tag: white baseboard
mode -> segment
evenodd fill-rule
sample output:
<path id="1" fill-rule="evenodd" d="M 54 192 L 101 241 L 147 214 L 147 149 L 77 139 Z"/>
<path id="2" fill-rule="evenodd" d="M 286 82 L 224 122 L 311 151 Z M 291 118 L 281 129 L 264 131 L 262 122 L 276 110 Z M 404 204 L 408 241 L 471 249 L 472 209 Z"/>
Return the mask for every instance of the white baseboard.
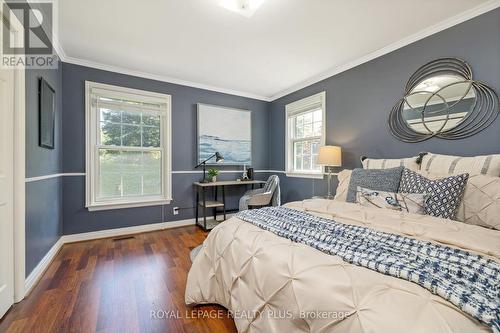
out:
<path id="1" fill-rule="evenodd" d="M 62 236 L 51 248 L 38 264 L 29 275 L 25 280 L 25 296 L 29 294 L 32 289 L 36 284 L 42 276 L 45 271 L 53 260 L 63 245 Z"/>
<path id="2" fill-rule="evenodd" d="M 195 219 L 187 219 L 183 220 L 169 222 L 165 222 L 150 224 L 123 228 L 109 229 L 92 232 L 75 234 L 67 235 L 63 235 L 61 238 L 64 244 L 97 239 L 113 237 L 137 233 L 166 229 L 185 226 L 195 225 Z"/>
<path id="3" fill-rule="evenodd" d="M 25 296 L 28 295 L 33 288 L 41 278 L 48 267 L 64 244 L 76 242 L 112 237 L 144 232 L 159 230 L 185 226 L 195 225 L 195 218 L 189 219 L 168 222 L 164 222 L 137 226 L 131 227 L 111 229 L 85 233 L 66 235 L 61 236 L 57 242 L 52 247 L 28 276 L 25 281 Z M 232 215 L 228 215 L 229 218 Z"/>

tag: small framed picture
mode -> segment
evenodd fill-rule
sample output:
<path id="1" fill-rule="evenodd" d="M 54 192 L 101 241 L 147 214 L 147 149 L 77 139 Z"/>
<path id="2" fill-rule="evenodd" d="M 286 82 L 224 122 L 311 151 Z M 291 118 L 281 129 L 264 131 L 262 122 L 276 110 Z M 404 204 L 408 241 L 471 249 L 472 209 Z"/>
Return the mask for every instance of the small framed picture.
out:
<path id="1" fill-rule="evenodd" d="M 39 146 L 49 149 L 54 149 L 54 138 L 55 116 L 55 91 L 42 77 L 39 80 Z"/>

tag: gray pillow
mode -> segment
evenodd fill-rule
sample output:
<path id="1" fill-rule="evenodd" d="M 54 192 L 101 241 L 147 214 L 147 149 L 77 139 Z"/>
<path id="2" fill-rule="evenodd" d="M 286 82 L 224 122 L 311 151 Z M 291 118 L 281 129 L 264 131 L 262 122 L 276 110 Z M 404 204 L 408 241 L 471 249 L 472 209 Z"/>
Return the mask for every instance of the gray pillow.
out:
<path id="1" fill-rule="evenodd" d="M 356 203 L 356 194 L 358 186 L 369 189 L 394 193 L 398 192 L 402 172 L 405 167 L 394 167 L 396 168 L 382 169 L 365 169 L 357 168 L 352 171 L 346 201 L 352 203 Z"/>

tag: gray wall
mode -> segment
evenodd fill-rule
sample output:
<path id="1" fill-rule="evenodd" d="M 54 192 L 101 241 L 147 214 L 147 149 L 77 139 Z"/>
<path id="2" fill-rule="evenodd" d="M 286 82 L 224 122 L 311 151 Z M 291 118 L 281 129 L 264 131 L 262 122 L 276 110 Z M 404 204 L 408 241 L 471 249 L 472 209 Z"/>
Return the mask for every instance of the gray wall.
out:
<path id="1" fill-rule="evenodd" d="M 60 62 L 59 68 L 55 70 L 26 70 L 26 174 L 27 178 L 59 173 L 63 171 L 62 162 L 62 68 Z M 28 275 L 59 238 L 62 234 L 62 181 L 59 177 L 26 183 L 26 276 Z M 55 149 L 51 150 L 38 146 L 38 89 L 40 76 L 44 78 L 55 90 L 57 99 L 56 110 L 55 137 Z"/>
<path id="2" fill-rule="evenodd" d="M 63 83 L 64 89 L 63 112 L 63 122 L 64 158 L 63 169 L 65 173 L 85 172 L 85 105 L 84 86 L 85 80 L 169 94 L 172 96 L 172 121 L 173 171 L 193 170 L 196 163 L 196 103 L 205 103 L 252 110 L 252 149 L 253 167 L 257 169 L 268 169 L 268 145 L 269 103 L 251 99 L 141 78 L 70 64 L 63 63 Z M 90 212 L 84 207 L 85 199 L 85 180 L 83 176 L 67 177 L 63 178 L 64 204 L 64 234 L 69 234 L 124 227 L 167 221 L 172 221 L 194 217 L 194 200 L 192 182 L 200 179 L 201 173 L 173 174 L 173 201 L 170 205 L 94 212 Z M 244 188 L 234 188 L 227 193 L 229 208 L 237 208 L 237 200 Z M 223 174 L 218 178 L 236 178 L 239 173 Z M 174 205 L 183 208 L 178 215 L 171 215 Z M 234 166 L 225 169 L 235 170 Z M 266 174 L 257 175 L 264 178 Z M 231 124 L 220 124 L 225 127 Z"/>
<path id="3" fill-rule="evenodd" d="M 500 153 L 500 119 L 484 131 L 470 138 L 452 141 L 433 139 L 417 144 L 402 143 L 392 136 L 387 127 L 387 118 L 392 107 L 398 99 L 402 97 L 404 86 L 411 74 L 420 66 L 439 57 L 455 57 L 462 58 L 470 64 L 475 78 L 488 84 L 500 94 L 500 8 L 431 36 L 388 54 L 295 92 L 271 103 L 271 126 L 270 169 L 284 170 L 284 108 L 286 104 L 321 91 L 326 91 L 327 114 L 326 119 L 327 144 L 340 145 L 343 149 L 343 163 L 346 168 L 360 167 L 359 156 L 365 155 L 377 158 L 392 158 L 412 156 L 422 151 L 469 156 L 483 154 Z M 282 176 L 284 201 L 297 200 L 325 193 L 325 181 L 293 178 L 289 178 Z"/>

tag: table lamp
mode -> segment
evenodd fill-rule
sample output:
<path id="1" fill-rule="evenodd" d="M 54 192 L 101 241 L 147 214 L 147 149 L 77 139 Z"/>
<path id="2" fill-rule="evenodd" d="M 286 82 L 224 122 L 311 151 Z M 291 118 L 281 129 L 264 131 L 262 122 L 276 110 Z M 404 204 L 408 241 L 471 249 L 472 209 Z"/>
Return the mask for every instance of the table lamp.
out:
<path id="1" fill-rule="evenodd" d="M 328 173 L 328 193 L 325 199 L 333 199 L 333 196 L 331 192 L 331 185 L 332 167 L 337 167 L 341 166 L 341 147 L 337 146 L 321 146 L 319 149 L 319 153 L 316 164 L 326 166 Z"/>
<path id="2" fill-rule="evenodd" d="M 216 153 L 212 155 L 194 167 L 197 168 L 203 165 L 203 180 L 200 182 L 204 183 L 207 182 L 205 173 L 206 169 L 206 162 L 213 158 L 214 156 L 216 159 L 216 163 L 222 163 L 224 160 L 223 156 L 218 152 L 214 152 Z"/>

